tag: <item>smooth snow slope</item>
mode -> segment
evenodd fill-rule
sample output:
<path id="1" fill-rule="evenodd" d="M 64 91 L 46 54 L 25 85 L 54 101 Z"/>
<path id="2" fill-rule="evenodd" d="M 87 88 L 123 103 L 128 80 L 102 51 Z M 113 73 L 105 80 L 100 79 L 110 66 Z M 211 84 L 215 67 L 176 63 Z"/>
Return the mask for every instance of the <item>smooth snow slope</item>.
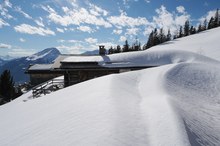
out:
<path id="1" fill-rule="evenodd" d="M 125 62 L 138 65 L 150 64 L 161 65 L 154 68 L 120 74 L 110 75 L 78 84 L 33 100 L 23 101 L 29 97 L 30 92 L 17 99 L 7 104 L 0 107 L 0 145 L 7 145 L 60 146 L 72 145 L 77 146 L 173 146 L 220 146 L 220 65 L 219 61 L 194 53 L 162 48 L 160 49 L 143 51 L 143 52 L 124 53 L 107 56 L 112 60 Z M 214 32 L 204 32 L 209 36 Z M 196 43 L 191 49 L 197 48 Z M 211 43 L 208 47 L 213 50 Z"/>
<path id="2" fill-rule="evenodd" d="M 165 44 L 160 45 L 150 48 L 150 50 L 165 49 L 165 50 L 170 49 L 181 50 L 188 51 L 203 55 L 217 60 L 220 60 L 220 47 L 219 43 L 220 33 L 220 27 L 212 29 L 187 37 L 180 38 L 169 42 L 163 43 Z"/>

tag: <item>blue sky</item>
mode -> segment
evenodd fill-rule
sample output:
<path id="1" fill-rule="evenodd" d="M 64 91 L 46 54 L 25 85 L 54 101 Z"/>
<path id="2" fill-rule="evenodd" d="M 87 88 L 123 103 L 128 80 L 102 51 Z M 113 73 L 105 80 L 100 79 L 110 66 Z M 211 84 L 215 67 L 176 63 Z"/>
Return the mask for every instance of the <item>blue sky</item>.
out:
<path id="1" fill-rule="evenodd" d="M 215 14 L 216 9 L 220 7 L 220 0 L 135 0 L 54 0 L 0 0 L 0 56 L 8 55 L 16 57 L 21 56 L 26 56 L 42 50 L 49 47 L 56 47 L 63 53 L 67 53 L 76 54 L 97 49 L 100 44 L 105 45 L 108 49 L 110 46 L 123 45 L 126 38 L 130 44 L 134 43 L 136 36 L 142 44 L 147 43 L 148 35 L 154 27 L 161 28 L 163 26 L 165 33 L 169 28 L 174 35 L 181 24 L 182 26 L 187 19 L 195 26 L 201 22 L 206 18 L 208 19 Z"/>

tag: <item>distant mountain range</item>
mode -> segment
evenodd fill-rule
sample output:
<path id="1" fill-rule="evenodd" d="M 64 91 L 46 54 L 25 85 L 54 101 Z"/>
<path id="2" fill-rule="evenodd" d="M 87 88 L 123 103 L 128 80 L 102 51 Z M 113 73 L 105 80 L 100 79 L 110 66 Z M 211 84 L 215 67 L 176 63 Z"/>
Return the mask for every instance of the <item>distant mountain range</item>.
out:
<path id="1" fill-rule="evenodd" d="M 8 55 L 4 56 L 1 56 L 0 54 L 0 68 L 2 66 L 9 61 L 13 59 L 16 59 Z"/>
<path id="2" fill-rule="evenodd" d="M 0 59 L 7 61 L 14 59 L 16 58 L 8 55 L 4 56 L 0 55 Z"/>
<path id="3" fill-rule="evenodd" d="M 0 67 L 6 63 L 7 61 L 4 60 L 0 58 Z"/>
<path id="4" fill-rule="evenodd" d="M 81 54 L 84 55 L 98 55 L 99 54 L 99 50 L 95 50 L 91 51 L 87 51 Z"/>
<path id="5" fill-rule="evenodd" d="M 2 59 L 0 59 L 0 73 L 7 69 L 10 70 L 11 74 L 13 77 L 15 82 L 18 83 L 23 83 L 29 81 L 29 76 L 23 72 L 28 68 L 30 64 L 49 64 L 51 63 L 61 54 L 58 49 L 54 48 L 46 48 L 48 49 L 44 49 L 44 50 L 30 56 L 24 57 L 19 58 L 10 60 L 9 61 Z"/>

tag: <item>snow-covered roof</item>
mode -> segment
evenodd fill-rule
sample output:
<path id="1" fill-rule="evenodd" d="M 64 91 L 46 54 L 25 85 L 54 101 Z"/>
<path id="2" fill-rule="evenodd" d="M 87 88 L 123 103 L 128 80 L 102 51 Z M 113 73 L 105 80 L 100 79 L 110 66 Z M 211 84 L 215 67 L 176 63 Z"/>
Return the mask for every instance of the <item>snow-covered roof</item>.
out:
<path id="1" fill-rule="evenodd" d="M 53 64 L 33 64 L 35 65 L 30 66 L 28 70 L 30 71 L 37 70 L 50 70 Z"/>
<path id="2" fill-rule="evenodd" d="M 62 61 L 69 56 L 65 55 L 59 55 L 55 60 L 52 66 L 53 70 L 54 69 L 60 68 L 61 64 L 61 60 Z"/>
<path id="3" fill-rule="evenodd" d="M 72 56 L 68 57 L 61 61 L 64 62 L 100 62 L 104 61 L 104 55 L 103 57 L 101 56 Z"/>

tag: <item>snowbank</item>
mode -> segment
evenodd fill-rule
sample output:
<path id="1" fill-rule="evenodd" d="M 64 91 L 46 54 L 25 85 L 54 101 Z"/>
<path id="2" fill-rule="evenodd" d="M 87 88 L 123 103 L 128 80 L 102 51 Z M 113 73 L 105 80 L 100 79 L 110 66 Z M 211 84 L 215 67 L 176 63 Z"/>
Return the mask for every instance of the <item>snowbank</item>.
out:
<path id="1" fill-rule="evenodd" d="M 188 51 L 203 55 L 217 60 L 220 60 L 220 47 L 219 43 L 220 33 L 220 27 L 209 30 L 205 31 L 204 31 L 200 33 L 186 37 L 180 38 L 169 42 L 163 43 L 165 44 L 160 45 L 150 48 L 150 50 L 155 50 L 160 49 L 164 50 L 171 49 Z"/>
<path id="2" fill-rule="evenodd" d="M 185 125 L 185 129 L 188 135 L 190 143 L 193 145 L 216 145 L 216 146 L 220 144 L 220 82 L 220 70 L 219 66 L 213 66 L 211 65 L 208 67 L 203 64 L 185 63 L 174 66 L 174 67 L 166 73 L 165 80 L 165 86 L 170 99 L 174 105 L 175 109 L 180 116 Z"/>
<path id="3" fill-rule="evenodd" d="M 78 84 L 36 99 L 25 102 L 22 101 L 30 96 L 30 92 L 15 100 L 0 107 L 0 128 L 2 132 L 0 134 L 0 145 L 39 145 L 43 146 L 54 145 L 95 146 L 99 145 L 112 146 L 142 146 L 146 145 L 155 146 L 168 146 L 172 145 L 183 146 L 189 145 L 194 146 L 220 145 L 220 64 L 218 61 L 196 53 L 174 50 L 175 46 L 173 49 L 166 49 L 161 48 L 153 49 L 141 52 L 125 53 L 106 56 L 101 64 L 106 65 L 108 60 L 115 62 L 123 62 L 140 65 L 148 64 L 153 65 L 160 65 L 158 67 L 137 71 L 120 74 L 111 75 L 91 80 Z M 163 45 L 171 47 L 175 44 L 179 47 L 182 41 L 169 45 Z M 192 39 L 183 38 L 183 41 L 190 43 Z M 206 44 L 211 50 L 214 45 Z M 190 49 L 198 48 L 199 43 Z M 211 30 L 212 33 L 204 32 L 208 35 L 214 34 Z M 210 37 L 210 41 L 215 38 Z"/>

